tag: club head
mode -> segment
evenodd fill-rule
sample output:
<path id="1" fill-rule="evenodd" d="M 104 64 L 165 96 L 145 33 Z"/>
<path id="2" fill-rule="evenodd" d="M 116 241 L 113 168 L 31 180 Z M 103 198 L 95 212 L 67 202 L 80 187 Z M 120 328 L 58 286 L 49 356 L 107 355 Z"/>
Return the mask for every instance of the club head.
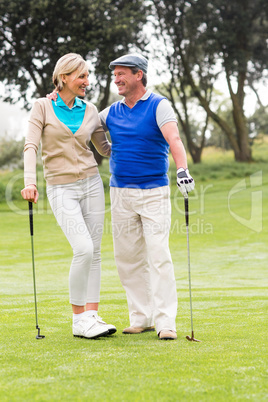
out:
<path id="1" fill-rule="evenodd" d="M 36 325 L 36 329 L 38 330 L 38 334 L 36 335 L 36 339 L 41 339 L 45 338 L 45 336 L 40 334 L 40 327 L 39 329 L 38 325 Z"/>
<path id="2" fill-rule="evenodd" d="M 43 335 L 39 335 L 39 333 L 36 337 L 36 339 L 42 339 L 46 337 Z"/>
<path id="3" fill-rule="evenodd" d="M 192 337 L 188 336 L 186 336 L 186 338 L 188 341 L 197 342 L 201 342 L 201 341 L 194 338 L 194 332 L 192 332 Z"/>
<path id="4" fill-rule="evenodd" d="M 191 336 L 186 336 L 186 338 L 188 341 L 197 342 L 201 342 L 201 341 L 194 338 L 189 337 Z"/>

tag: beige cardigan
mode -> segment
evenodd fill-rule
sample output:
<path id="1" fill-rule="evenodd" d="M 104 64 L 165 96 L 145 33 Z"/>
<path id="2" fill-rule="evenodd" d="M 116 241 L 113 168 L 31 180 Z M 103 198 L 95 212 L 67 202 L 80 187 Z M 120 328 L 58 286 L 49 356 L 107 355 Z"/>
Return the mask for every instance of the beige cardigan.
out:
<path id="1" fill-rule="evenodd" d="M 83 121 L 80 127 L 75 134 L 64 124 L 57 118 L 53 110 L 52 101 L 46 98 L 40 98 L 35 102 L 30 115 L 29 124 L 24 149 L 24 176 L 25 186 L 32 184 L 36 184 L 36 154 L 41 140 L 44 176 L 48 184 L 62 184 L 71 183 L 98 173 L 97 163 L 89 146 L 90 139 L 100 154 L 104 156 L 109 156 L 111 152 L 111 145 L 108 141 L 104 131 L 101 125 L 96 107 L 92 103 L 87 103 Z"/>

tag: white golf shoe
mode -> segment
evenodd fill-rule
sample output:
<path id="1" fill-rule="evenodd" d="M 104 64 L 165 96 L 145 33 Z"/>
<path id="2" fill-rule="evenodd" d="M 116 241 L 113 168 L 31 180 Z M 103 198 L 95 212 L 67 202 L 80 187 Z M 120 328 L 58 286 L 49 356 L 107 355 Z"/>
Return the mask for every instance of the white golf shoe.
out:
<path id="1" fill-rule="evenodd" d="M 78 323 L 73 325 L 73 334 L 75 337 L 90 338 L 88 339 L 96 338 L 101 336 L 105 336 L 109 334 L 109 330 L 108 326 L 103 323 L 98 322 L 95 316 L 91 316 L 93 317 L 85 317 L 78 322 Z"/>
<path id="2" fill-rule="evenodd" d="M 103 325 L 108 328 L 108 332 L 109 331 L 107 335 L 111 335 L 115 333 L 117 330 L 115 326 L 111 324 L 106 324 L 108 323 L 104 322 L 100 316 L 97 315 L 99 314 L 96 314 L 92 317 L 95 317 L 97 321 L 100 325 Z"/>

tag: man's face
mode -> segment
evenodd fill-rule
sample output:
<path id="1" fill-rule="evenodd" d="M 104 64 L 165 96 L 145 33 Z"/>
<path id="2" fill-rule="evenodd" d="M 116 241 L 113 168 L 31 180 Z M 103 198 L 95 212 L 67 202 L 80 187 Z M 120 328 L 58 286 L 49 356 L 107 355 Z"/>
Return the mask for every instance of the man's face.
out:
<path id="1" fill-rule="evenodd" d="M 123 96 L 126 97 L 131 95 L 134 94 L 139 84 L 140 80 L 138 77 L 140 76 L 141 71 L 140 71 L 135 74 L 134 75 L 129 67 L 120 66 L 116 66 L 114 70 L 114 82 L 117 86 L 118 88 L 118 94 Z"/>

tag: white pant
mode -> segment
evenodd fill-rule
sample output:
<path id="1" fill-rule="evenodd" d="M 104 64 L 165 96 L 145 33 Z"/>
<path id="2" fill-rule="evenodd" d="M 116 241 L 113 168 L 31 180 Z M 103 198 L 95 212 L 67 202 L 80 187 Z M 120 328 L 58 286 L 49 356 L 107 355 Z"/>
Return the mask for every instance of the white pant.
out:
<path id="1" fill-rule="evenodd" d="M 56 219 L 73 249 L 73 259 L 71 265 L 69 277 L 70 299 L 70 303 L 79 306 L 83 306 L 87 303 L 99 303 L 100 295 L 101 261 L 100 251 L 101 241 L 103 230 L 105 204 L 102 180 L 99 174 L 73 183 L 61 185 L 47 185 L 47 196 Z"/>
<path id="2" fill-rule="evenodd" d="M 177 311 L 177 297 L 174 270 L 169 248 L 169 235 L 171 220 L 170 190 L 168 186 L 151 189 L 139 189 L 111 187 L 110 193 L 111 197 L 113 235 L 115 258 L 120 279 L 126 292 L 129 311 L 130 325 L 136 327 L 149 327 L 155 323 L 157 334 L 163 329 L 176 330 L 175 323 Z"/>

